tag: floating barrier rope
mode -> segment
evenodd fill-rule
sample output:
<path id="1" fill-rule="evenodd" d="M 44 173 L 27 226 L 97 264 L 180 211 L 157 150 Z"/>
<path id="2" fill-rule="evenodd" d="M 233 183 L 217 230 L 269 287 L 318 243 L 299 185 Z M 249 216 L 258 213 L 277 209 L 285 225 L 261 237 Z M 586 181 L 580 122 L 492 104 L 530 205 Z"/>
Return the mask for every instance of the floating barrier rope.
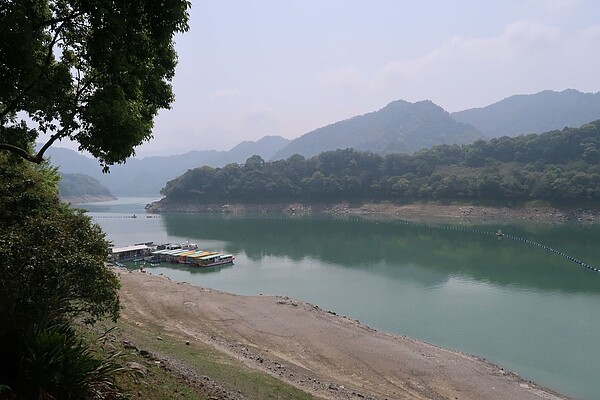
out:
<path id="1" fill-rule="evenodd" d="M 597 273 L 600 273 L 600 269 L 592 265 L 586 263 L 559 250 L 543 244 L 527 239 L 503 233 L 500 231 L 494 232 L 477 229 L 443 225 L 438 225 L 419 223 L 407 221 L 397 221 L 402 224 L 421 227 L 457 231 L 480 234 L 505 238 L 521 242 L 538 247 L 549 252 L 556 254 L 570 261 Z"/>
<path id="2" fill-rule="evenodd" d="M 401 220 L 388 220 L 384 222 L 433 229 L 437 229 L 494 236 L 505 238 L 521 242 L 538 247 L 549 252 L 559 255 L 567 260 L 586 268 L 593 272 L 600 273 L 600 268 L 595 267 L 565 253 L 559 250 L 543 244 L 524 238 L 518 237 L 513 235 L 505 234 L 500 231 L 495 232 L 478 229 L 437 224 L 430 224 Z M 334 220 L 344 220 L 354 222 L 366 221 L 364 218 L 356 217 L 349 217 L 333 215 L 321 216 L 310 218 L 313 220 L 321 221 Z M 289 216 L 271 215 L 256 215 L 255 217 L 260 219 L 281 220 L 285 220 L 293 218 Z M 218 218 L 218 216 L 211 216 L 208 218 Z M 375 220 L 375 223 L 379 223 L 379 220 Z"/>
<path id="3" fill-rule="evenodd" d="M 545 250 L 556 254 L 561 256 L 566 259 L 597 273 L 600 273 L 600 269 L 599 269 L 580 260 L 567 254 L 549 246 L 547 246 L 537 242 L 522 238 L 511 235 L 503 234 L 503 236 L 513 240 L 520 241 L 524 242 L 528 244 L 537 246 Z"/>

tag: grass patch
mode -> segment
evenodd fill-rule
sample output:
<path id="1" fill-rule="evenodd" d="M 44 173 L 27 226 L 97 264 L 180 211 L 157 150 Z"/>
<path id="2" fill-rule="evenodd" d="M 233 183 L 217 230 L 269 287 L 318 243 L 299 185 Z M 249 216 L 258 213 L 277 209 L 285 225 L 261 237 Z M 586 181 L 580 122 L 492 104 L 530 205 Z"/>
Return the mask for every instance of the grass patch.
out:
<path id="1" fill-rule="evenodd" d="M 173 399 L 196 400 L 207 400 L 211 398 L 210 394 L 198 387 L 193 383 L 184 378 L 172 373 L 152 362 L 149 362 L 137 352 L 130 351 L 124 354 L 124 362 L 135 362 L 145 366 L 148 372 L 143 376 L 134 377 L 130 376 L 123 376 L 119 379 L 119 383 L 127 395 L 132 399 L 138 398 L 143 399 L 162 399 L 169 400 Z"/>
<path id="2" fill-rule="evenodd" d="M 196 385 L 182 377 L 172 373 L 151 360 L 143 357 L 136 350 L 125 348 L 122 337 L 123 333 L 119 328 L 115 328 L 111 324 L 99 324 L 92 329 L 80 323 L 77 328 L 78 332 L 96 353 L 118 354 L 117 360 L 128 372 L 122 373 L 117 377 L 116 382 L 128 399 L 162 399 L 169 400 L 173 399 L 210 400 L 210 395 Z M 144 374 L 137 373 L 129 368 L 130 363 L 137 363 L 145 368 Z M 108 331 L 108 327 L 114 328 L 105 336 L 103 344 L 98 339 L 98 335 Z"/>
<path id="3" fill-rule="evenodd" d="M 143 357 L 136 350 L 123 348 L 123 340 L 128 340 L 139 349 L 143 349 L 158 355 L 178 360 L 195 371 L 197 375 L 207 377 L 229 392 L 238 392 L 248 398 L 255 399 L 307 400 L 315 397 L 264 372 L 250 368 L 240 361 L 205 344 L 192 341 L 188 346 L 180 339 L 172 337 L 153 327 L 140 327 L 120 321 L 114 331 L 115 339 L 113 345 L 123 352 L 123 363 L 135 362 L 145 366 L 149 372 L 138 379 L 124 376 L 118 383 L 125 388 L 132 398 L 163 399 L 208 399 L 214 396 L 214 393 L 176 372 L 170 372 L 153 361 Z M 156 340 L 159 334 L 163 340 Z"/>

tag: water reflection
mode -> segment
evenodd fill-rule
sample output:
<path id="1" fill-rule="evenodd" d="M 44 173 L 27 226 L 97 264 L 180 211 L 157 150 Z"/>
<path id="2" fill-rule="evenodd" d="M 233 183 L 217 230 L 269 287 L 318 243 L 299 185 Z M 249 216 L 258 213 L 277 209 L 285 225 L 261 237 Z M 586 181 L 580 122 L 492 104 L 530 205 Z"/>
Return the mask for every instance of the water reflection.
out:
<path id="1" fill-rule="evenodd" d="M 124 264 L 127 269 L 142 269 L 157 275 L 166 273 L 167 271 L 170 275 L 173 271 L 177 271 L 193 275 L 211 274 L 218 273 L 223 270 L 225 270 L 233 267 L 234 263 L 218 265 L 210 267 L 200 267 L 183 264 L 173 263 L 166 263 L 154 264 L 147 262 L 128 262 Z"/>
<path id="2" fill-rule="evenodd" d="M 600 292 L 600 276 L 544 249 L 521 242 L 486 234 L 474 233 L 472 229 L 493 232 L 500 229 L 515 236 L 525 237 L 561 250 L 593 265 L 600 263 L 596 244 L 600 238 L 600 229 L 596 226 L 566 225 L 544 225 L 464 226 L 467 231 L 455 230 L 452 225 L 436 227 L 405 224 L 400 221 L 375 221 L 359 218 L 272 216 L 241 216 L 216 214 L 184 215 L 171 214 L 162 216 L 168 235 L 194 238 L 194 240 L 214 239 L 226 242 L 226 251 L 236 254 L 245 253 L 250 260 L 258 261 L 268 256 L 286 257 L 296 261 L 311 257 L 330 264 L 369 271 L 393 279 L 410 279 L 426 286 L 439 284 L 457 276 L 468 277 L 477 281 L 528 288 L 577 292 Z"/>

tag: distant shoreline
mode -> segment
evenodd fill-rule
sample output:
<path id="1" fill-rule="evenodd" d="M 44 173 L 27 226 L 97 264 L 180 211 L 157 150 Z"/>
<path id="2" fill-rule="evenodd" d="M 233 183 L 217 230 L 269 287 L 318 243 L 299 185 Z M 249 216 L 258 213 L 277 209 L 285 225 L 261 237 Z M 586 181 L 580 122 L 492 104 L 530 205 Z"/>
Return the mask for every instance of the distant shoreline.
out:
<path id="1" fill-rule="evenodd" d="M 100 202 L 116 200 L 118 198 L 112 195 L 83 195 L 80 196 L 61 197 L 61 201 L 68 203 L 74 204 L 78 204 L 90 202 Z"/>
<path id="2" fill-rule="evenodd" d="M 163 201 L 147 204 L 146 211 L 150 213 L 171 213 L 176 212 L 191 213 L 217 212 L 238 214 L 249 213 L 283 213 L 303 215 L 308 214 L 362 215 L 367 216 L 382 216 L 406 219 L 439 219 L 451 221 L 482 222 L 505 222 L 528 221 L 551 223 L 573 222 L 594 223 L 600 223 L 600 208 L 584 207 L 558 207 L 530 204 L 511 207 L 501 207 L 466 204 L 448 204 L 426 203 L 395 204 L 387 202 L 356 204 L 345 203 L 329 204 L 285 203 L 267 204 L 206 204 L 182 203 L 170 204 Z"/>

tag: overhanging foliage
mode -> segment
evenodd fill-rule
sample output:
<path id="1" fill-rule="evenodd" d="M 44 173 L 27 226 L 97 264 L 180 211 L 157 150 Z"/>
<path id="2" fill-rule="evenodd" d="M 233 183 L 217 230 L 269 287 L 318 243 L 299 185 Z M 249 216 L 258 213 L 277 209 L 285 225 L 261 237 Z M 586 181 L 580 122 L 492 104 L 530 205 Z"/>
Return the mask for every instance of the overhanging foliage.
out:
<path id="1" fill-rule="evenodd" d="M 21 0 L 0 3 L 0 122 L 0 149 L 8 150 L 34 163 L 42 163 L 44 153 L 55 141 L 68 138 L 79 143 L 80 150 L 88 151 L 101 162 L 106 171 L 111 164 L 122 162 L 134 153 L 134 147 L 152 137 L 153 119 L 160 108 L 168 108 L 173 100 L 171 84 L 176 63 L 173 34 L 187 30 L 189 1 L 183 0 L 167 0 L 158 2 L 151 0 L 122 1 L 98 0 Z M 26 147 L 41 135 L 45 135 L 46 142 L 35 155 Z"/>

